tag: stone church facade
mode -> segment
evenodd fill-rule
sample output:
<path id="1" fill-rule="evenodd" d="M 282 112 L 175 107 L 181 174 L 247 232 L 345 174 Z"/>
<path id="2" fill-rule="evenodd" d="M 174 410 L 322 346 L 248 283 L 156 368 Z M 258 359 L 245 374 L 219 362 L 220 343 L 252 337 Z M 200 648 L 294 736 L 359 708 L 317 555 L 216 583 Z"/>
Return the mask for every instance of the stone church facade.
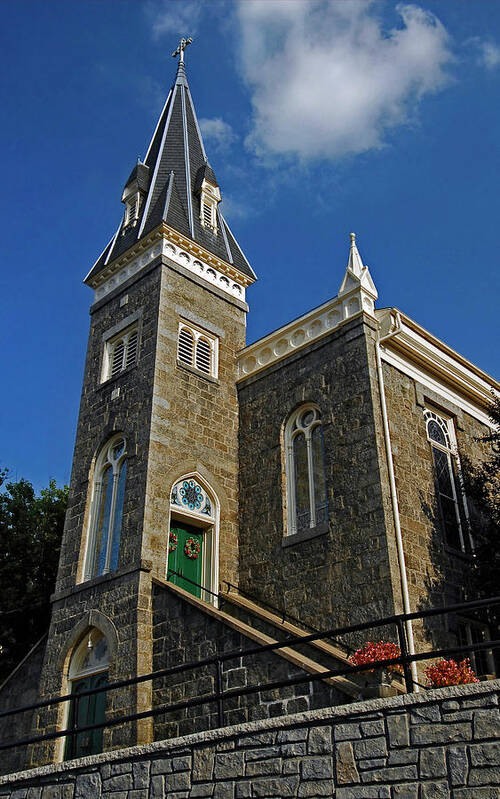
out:
<path id="1" fill-rule="evenodd" d="M 467 503 L 460 486 L 460 453 L 482 457 L 480 438 L 488 429 L 488 401 L 499 384 L 395 308 L 377 308 L 377 291 L 352 234 L 347 266 L 336 297 L 247 347 L 245 342 L 246 290 L 257 278 L 219 209 L 221 190 L 207 159 L 186 76 L 182 50 L 177 74 L 145 158 L 134 167 L 122 194 L 125 210 L 120 226 L 85 280 L 94 294 L 66 522 L 51 621 L 40 669 L 38 699 L 55 697 L 182 663 L 272 640 L 293 629 L 332 628 L 463 599 L 462 589 L 472 562 Z M 23 756 L 33 765 L 214 727 L 212 709 L 116 725 L 68 746 L 64 739 L 27 748 Z M 357 685 L 345 680 L 332 683 L 315 682 L 270 696 L 257 695 L 226 707 L 225 723 L 259 719 L 353 700 Z M 189 696 L 201 695 L 214 679 L 204 673 L 179 682 L 147 681 L 107 695 L 88 710 L 87 721 L 136 713 Z M 224 685 L 233 687 L 325 668 L 318 653 L 281 652 L 224 670 Z M 458 619 L 445 628 L 428 629 L 418 624 L 407 630 L 412 649 L 487 634 Z M 28 725 L 38 733 L 63 730 L 72 723 L 70 702 L 34 713 Z M 22 669 L 0 689 L 0 701 L 5 708 Z M 331 649 L 328 662 L 346 662 L 346 651 Z M 278 627 L 281 613 L 296 621 Z"/>

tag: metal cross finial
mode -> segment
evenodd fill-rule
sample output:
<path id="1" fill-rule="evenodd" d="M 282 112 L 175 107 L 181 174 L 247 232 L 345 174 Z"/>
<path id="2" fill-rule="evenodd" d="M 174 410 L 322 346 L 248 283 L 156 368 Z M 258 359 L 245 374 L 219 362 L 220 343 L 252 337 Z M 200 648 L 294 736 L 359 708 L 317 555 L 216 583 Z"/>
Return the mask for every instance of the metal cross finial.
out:
<path id="1" fill-rule="evenodd" d="M 172 57 L 180 56 L 180 63 L 184 62 L 184 51 L 189 44 L 193 41 L 191 37 L 186 38 L 182 37 L 176 50 L 172 53 Z"/>

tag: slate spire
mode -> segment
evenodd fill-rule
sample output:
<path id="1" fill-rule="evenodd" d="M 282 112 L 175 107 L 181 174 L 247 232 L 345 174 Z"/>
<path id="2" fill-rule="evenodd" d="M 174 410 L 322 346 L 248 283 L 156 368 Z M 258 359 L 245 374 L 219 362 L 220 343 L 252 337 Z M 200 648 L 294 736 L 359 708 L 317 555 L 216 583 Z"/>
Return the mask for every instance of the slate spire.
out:
<path id="1" fill-rule="evenodd" d="M 125 185 L 122 202 L 130 203 L 129 197 L 137 198 L 137 207 L 126 211 L 117 231 L 87 277 L 86 282 L 91 280 L 106 266 L 164 222 L 176 231 L 189 238 L 220 259 L 234 267 L 248 277 L 255 279 L 255 274 L 231 232 L 218 207 L 220 192 L 215 175 L 209 164 L 190 91 L 183 56 L 178 63 L 175 80 L 159 118 L 144 160 L 137 163 Z M 212 225 L 207 225 L 207 217 L 202 221 L 203 199 L 206 188 L 212 200 Z M 181 57 L 188 40 L 181 40 L 180 51 Z"/>

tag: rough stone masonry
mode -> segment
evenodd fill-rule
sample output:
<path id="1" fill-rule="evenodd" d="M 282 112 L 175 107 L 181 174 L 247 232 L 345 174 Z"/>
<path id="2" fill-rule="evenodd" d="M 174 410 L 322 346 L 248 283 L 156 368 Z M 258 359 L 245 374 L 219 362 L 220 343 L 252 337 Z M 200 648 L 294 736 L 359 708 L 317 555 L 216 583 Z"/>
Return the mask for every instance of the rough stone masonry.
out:
<path id="1" fill-rule="evenodd" d="M 188 799 L 211 797 L 218 799 L 281 799 L 285 797 L 335 797 L 339 799 L 495 799 L 500 798 L 500 719 L 499 710 L 500 680 L 448 688 L 318 710 L 223 728 L 85 758 L 0 777 L 0 799 Z"/>

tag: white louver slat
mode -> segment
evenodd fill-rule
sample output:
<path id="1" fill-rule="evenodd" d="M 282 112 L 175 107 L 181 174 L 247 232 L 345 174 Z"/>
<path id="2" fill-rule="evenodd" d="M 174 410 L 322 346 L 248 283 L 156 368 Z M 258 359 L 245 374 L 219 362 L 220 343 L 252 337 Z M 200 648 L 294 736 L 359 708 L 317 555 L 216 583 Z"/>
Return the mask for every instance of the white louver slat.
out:
<path id="1" fill-rule="evenodd" d="M 211 348 L 209 342 L 202 338 L 200 338 L 197 343 L 196 350 L 196 367 L 207 374 L 211 374 Z"/>
<path id="2" fill-rule="evenodd" d="M 180 361 L 189 365 L 193 365 L 194 338 L 190 330 L 186 328 L 182 327 L 179 332 L 178 345 L 178 357 Z"/>

